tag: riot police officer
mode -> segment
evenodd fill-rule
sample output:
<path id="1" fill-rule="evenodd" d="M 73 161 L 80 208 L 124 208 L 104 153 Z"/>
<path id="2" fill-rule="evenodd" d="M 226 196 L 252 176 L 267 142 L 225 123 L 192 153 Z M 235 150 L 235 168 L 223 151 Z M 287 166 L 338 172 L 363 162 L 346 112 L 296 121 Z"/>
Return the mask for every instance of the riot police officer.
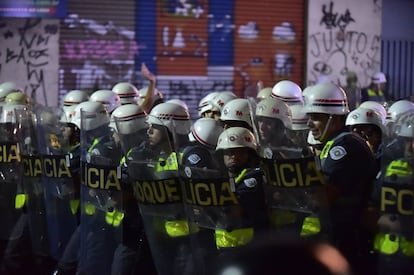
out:
<path id="1" fill-rule="evenodd" d="M 64 122 L 69 122 L 71 118 L 72 114 L 71 114 L 76 106 L 77 105 L 82 102 L 87 101 L 89 100 L 89 96 L 87 92 L 82 90 L 71 90 L 64 96 L 63 101 L 61 108 L 62 113 L 61 116 L 61 121 Z"/>
<path id="2" fill-rule="evenodd" d="M 260 155 L 269 159 L 282 158 L 286 158 L 295 153 L 293 149 L 294 143 L 287 137 L 287 131 L 292 128 L 292 114 L 287 104 L 280 100 L 275 98 L 270 97 L 260 101 L 256 107 L 255 117 L 254 117 L 257 124 L 257 130 L 259 135 L 260 147 Z M 299 150 L 298 154 L 301 154 Z"/>
<path id="3" fill-rule="evenodd" d="M 113 116 L 116 123 L 116 127 L 120 140 L 123 156 L 120 162 L 122 172 L 123 198 L 122 202 L 125 215 L 122 221 L 122 241 L 117 247 L 115 251 L 112 267 L 112 274 L 133 274 L 139 272 L 146 274 L 155 274 L 155 269 L 144 230 L 143 222 L 139 210 L 137 201 L 133 195 L 133 180 L 128 173 L 128 159 L 136 147 L 140 145 L 145 140 L 146 120 L 147 113 L 138 105 L 134 104 L 125 104 L 115 109 Z"/>
<path id="4" fill-rule="evenodd" d="M 29 272 L 35 268 L 33 257 L 28 221 L 29 217 L 27 213 L 27 194 L 24 189 L 23 184 L 23 169 L 20 145 L 22 135 L 20 134 L 17 117 L 17 110 L 21 110 L 26 108 L 26 99 L 24 94 L 19 92 L 14 92 L 15 85 L 11 83 L 2 83 L 0 96 L 4 95 L 2 104 L 4 104 L 1 114 L 0 127 L 1 134 L 0 137 L 2 147 L 6 157 L 1 159 L 0 166 L 1 179 L 0 180 L 1 195 L 0 204 L 3 214 L 3 221 L 0 231 L 0 253 L 2 260 L 1 272 L 20 273 Z"/>
<path id="5" fill-rule="evenodd" d="M 190 143 L 184 148 L 182 152 L 181 163 L 186 166 L 205 167 L 211 169 L 218 168 L 212 157 L 212 152 L 214 152 L 217 143 L 218 137 L 224 129 L 221 124 L 215 120 L 211 118 L 200 118 L 192 125 L 191 130 L 189 134 L 189 139 Z"/>
<path id="6" fill-rule="evenodd" d="M 380 114 L 375 111 L 375 110 L 362 107 L 358 107 L 348 114 L 345 125 L 349 127 L 350 131 L 355 133 L 365 139 L 375 156 L 377 160 L 378 164 L 378 168 L 380 167 L 383 147 L 385 142 L 387 138 L 388 131 L 385 125 L 385 121 Z"/>
<path id="7" fill-rule="evenodd" d="M 376 206 L 379 212 L 379 217 L 377 221 L 377 231 L 373 243 L 373 250 L 378 257 L 377 274 L 391 274 L 395 273 L 404 274 L 410 274 L 414 269 L 413 259 L 414 257 L 414 245 L 413 234 L 414 230 L 413 221 L 413 207 L 414 203 L 413 190 L 413 162 L 414 110 L 409 110 L 399 116 L 394 125 L 394 134 L 399 137 L 400 145 L 398 146 L 405 149 L 403 155 L 397 157 L 390 162 L 386 161 L 377 177 L 375 190 L 373 198 Z"/>
<path id="8" fill-rule="evenodd" d="M 205 117 L 210 117 L 207 112 L 211 110 L 212 106 L 210 102 L 210 100 L 216 96 L 219 92 L 211 92 L 209 93 L 199 100 L 198 107 L 198 114 L 200 118 Z"/>
<path id="9" fill-rule="evenodd" d="M 210 99 L 209 98 L 209 103 L 207 107 L 204 107 L 204 114 L 203 112 L 204 117 L 207 117 L 212 118 L 216 120 L 220 120 L 224 106 L 230 101 L 234 99 L 239 98 L 232 92 L 227 91 L 223 91 L 216 94 Z"/>
<path id="10" fill-rule="evenodd" d="M 256 107 L 251 105 L 253 104 L 247 99 L 243 98 L 236 98 L 231 100 L 224 105 L 221 114 L 220 119 L 224 125 L 224 128 L 235 127 L 244 127 L 250 130 L 254 129 L 253 128 L 253 120 L 252 118 Z"/>
<path id="11" fill-rule="evenodd" d="M 366 264 L 368 238 L 364 227 L 361 222 L 361 216 L 367 206 L 369 195 L 376 172 L 376 162 L 371 150 L 362 138 L 347 131 L 345 124 L 346 116 L 349 111 L 346 95 L 342 88 L 330 83 L 321 83 L 312 87 L 307 96 L 305 109 L 309 117 L 308 125 L 314 138 L 321 142 L 324 146 L 319 156 L 321 164 L 321 170 L 325 179 L 324 191 L 325 197 L 324 205 L 325 211 L 330 213 L 320 219 L 321 225 L 320 230 L 328 232 L 334 245 L 347 257 L 356 269 Z"/>
<path id="12" fill-rule="evenodd" d="M 224 257 L 234 249 L 238 247 L 246 245 L 252 241 L 260 232 L 268 229 L 268 218 L 265 203 L 263 187 L 263 173 L 259 166 L 259 158 L 257 152 L 257 144 L 256 139 L 251 131 L 243 127 L 230 127 L 222 132 L 219 137 L 216 149 L 221 159 L 229 180 L 231 196 L 233 205 L 229 202 L 229 207 L 223 207 L 215 231 L 215 241 L 220 254 Z"/>
<path id="13" fill-rule="evenodd" d="M 80 195 L 81 199 L 80 240 L 80 254 L 78 268 L 78 272 L 89 274 L 109 274 L 110 272 L 115 249 L 122 239 L 122 221 L 125 215 L 122 202 L 122 188 L 119 164 L 122 154 L 119 144 L 115 142 L 109 124 L 110 120 L 106 109 L 101 103 L 90 101 L 80 103 L 74 111 L 73 122 L 81 128 L 81 182 Z"/>
<path id="14" fill-rule="evenodd" d="M 138 202 L 155 265 L 159 274 L 193 274 L 194 268 L 190 252 L 190 238 L 191 232 L 187 222 L 182 202 L 182 196 L 179 182 L 178 165 L 180 148 L 188 144 L 188 135 L 191 126 L 190 115 L 182 106 L 174 103 L 160 103 L 153 108 L 147 118 L 146 138 L 141 145 L 137 139 L 135 146 L 130 151 L 126 158 L 129 176 L 132 180 L 134 195 Z"/>

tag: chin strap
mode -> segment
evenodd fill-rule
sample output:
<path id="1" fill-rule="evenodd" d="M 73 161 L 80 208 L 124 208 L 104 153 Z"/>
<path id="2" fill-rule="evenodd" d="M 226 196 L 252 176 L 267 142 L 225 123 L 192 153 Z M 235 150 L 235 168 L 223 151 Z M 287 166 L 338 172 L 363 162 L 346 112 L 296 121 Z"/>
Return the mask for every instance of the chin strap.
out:
<path id="1" fill-rule="evenodd" d="M 330 126 L 333 116 L 331 113 L 330 115 L 324 129 L 324 131 L 323 131 L 319 141 L 323 143 L 324 143 L 325 136 Z"/>

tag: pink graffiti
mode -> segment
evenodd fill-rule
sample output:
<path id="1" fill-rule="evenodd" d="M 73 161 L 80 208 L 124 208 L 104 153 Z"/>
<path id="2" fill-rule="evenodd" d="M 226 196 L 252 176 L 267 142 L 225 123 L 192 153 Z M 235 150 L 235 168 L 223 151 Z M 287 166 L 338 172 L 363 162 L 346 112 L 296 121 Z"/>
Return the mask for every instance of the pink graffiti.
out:
<path id="1" fill-rule="evenodd" d="M 116 41 L 112 40 L 103 40 L 91 39 L 89 40 L 69 40 L 63 41 L 64 48 L 64 52 L 61 54 L 64 58 L 77 60 L 94 59 L 129 59 L 133 59 L 138 53 L 138 44 L 134 41 L 126 41 L 120 40 Z"/>

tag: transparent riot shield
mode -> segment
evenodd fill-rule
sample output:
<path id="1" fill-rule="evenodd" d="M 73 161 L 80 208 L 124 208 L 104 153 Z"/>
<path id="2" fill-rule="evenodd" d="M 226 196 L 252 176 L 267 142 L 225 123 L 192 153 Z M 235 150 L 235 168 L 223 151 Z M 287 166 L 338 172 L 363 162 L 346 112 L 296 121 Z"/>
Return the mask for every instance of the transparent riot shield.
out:
<path id="1" fill-rule="evenodd" d="M 265 186 L 266 200 L 268 205 L 271 224 L 276 232 L 285 234 L 295 237 L 310 237 L 315 236 L 321 233 L 321 196 L 323 181 L 323 177 L 320 170 L 317 167 L 314 157 L 303 157 L 305 158 L 283 159 L 262 159 L 262 167 L 265 173 L 267 181 Z"/>
<path id="2" fill-rule="evenodd" d="M 390 156 L 391 154 L 394 158 L 382 158 L 380 171 L 376 179 L 373 196 L 373 200 L 378 211 L 378 218 L 373 220 L 377 222 L 373 227 L 377 229 L 373 237 L 371 250 L 375 252 L 376 268 L 377 274 L 389 274 L 393 273 L 404 274 L 410 274 L 414 269 L 414 194 L 414 157 L 413 153 L 414 127 L 414 112 L 410 111 L 401 115 L 391 130 L 395 137 L 392 146 L 387 149 L 394 148 L 404 148 L 403 151 L 394 149 L 393 152 L 384 152 Z"/>
<path id="3" fill-rule="evenodd" d="M 42 176 L 44 188 L 44 195 L 46 210 L 48 230 L 48 236 L 51 256 L 56 260 L 60 259 L 66 246 L 70 238 L 77 227 L 79 218 L 78 216 L 79 200 L 79 167 L 72 167 L 72 164 L 79 164 L 79 149 L 80 139 L 73 143 L 72 135 L 66 127 L 66 123 L 64 124 L 59 121 L 59 113 L 58 109 L 50 107 L 44 107 L 36 109 L 36 129 L 39 146 L 39 153 L 42 163 L 43 172 Z"/>
<path id="4" fill-rule="evenodd" d="M 0 146 L 1 150 L 0 167 L 0 209 L 2 209 L 2 225 L 0 228 L 0 238 L 1 242 L 6 244 L 8 240 L 20 238 L 20 231 L 13 234 L 12 233 L 17 221 L 21 216 L 26 199 L 23 191 L 20 160 L 21 161 L 18 139 L 16 135 L 17 127 L 15 121 L 7 123 L 1 110 L 0 135 Z"/>
<path id="5" fill-rule="evenodd" d="M 119 145 L 114 138 L 114 133 L 109 126 L 109 117 L 105 110 L 101 108 L 96 108 L 93 112 L 81 109 L 81 176 L 80 197 L 81 201 L 80 208 L 80 255 L 78 267 L 78 271 L 83 274 L 110 274 L 115 250 L 118 245 L 122 242 L 123 220 L 125 216 L 123 205 L 123 191 L 121 171 L 119 165 L 122 153 Z"/>
<path id="6" fill-rule="evenodd" d="M 158 274 L 192 274 L 192 263 L 189 259 L 190 251 L 189 235 L 192 233 L 187 221 L 182 201 L 182 196 L 178 174 L 178 156 L 174 150 L 172 134 L 160 119 L 148 114 L 145 127 L 129 135 L 120 135 L 121 141 L 127 150 L 125 163 L 127 167 L 127 172 L 132 184 L 134 197 L 138 202 L 147 237 Z"/>
<path id="7" fill-rule="evenodd" d="M 304 130 L 297 127 L 296 122 L 292 118 L 292 111 L 285 103 L 277 99 L 269 98 L 258 102 L 254 118 L 259 144 L 259 150 L 261 158 L 261 165 L 266 177 L 265 191 L 271 225 L 276 234 L 286 234 L 293 238 L 297 238 L 320 235 L 321 231 L 320 208 L 323 179 L 316 156 L 311 155 L 304 141 L 299 138 Z"/>
<path id="8" fill-rule="evenodd" d="M 23 185 L 25 194 L 27 197 L 27 204 L 28 220 L 33 253 L 40 257 L 49 257 L 49 252 L 48 235 L 46 210 L 44 196 L 44 188 L 42 180 L 43 169 L 38 144 L 36 132 L 36 121 L 35 114 L 30 110 L 26 108 L 15 110 L 17 119 L 19 144 L 21 155 L 21 159 L 23 170 Z"/>
<path id="9" fill-rule="evenodd" d="M 218 242 L 220 242 L 219 232 L 227 232 L 236 231 L 247 226 L 248 222 L 241 216 L 242 210 L 231 182 L 224 172 L 217 169 L 202 168 L 183 165 L 180 169 L 185 209 L 190 229 L 194 233 L 191 238 L 192 260 L 194 263 L 196 274 L 211 274 L 214 267 L 213 264 L 219 255 L 219 251 Z"/>

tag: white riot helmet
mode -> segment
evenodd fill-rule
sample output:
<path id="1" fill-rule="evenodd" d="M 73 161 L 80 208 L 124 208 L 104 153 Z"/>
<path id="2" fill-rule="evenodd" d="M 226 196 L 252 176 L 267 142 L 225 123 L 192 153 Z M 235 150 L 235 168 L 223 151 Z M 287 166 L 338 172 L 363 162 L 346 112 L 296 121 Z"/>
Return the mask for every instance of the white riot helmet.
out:
<path id="1" fill-rule="evenodd" d="M 246 123 L 251 127 L 252 127 L 252 123 L 251 112 L 248 99 L 242 98 L 237 98 L 230 101 L 226 104 L 224 106 L 221 115 L 220 120 L 225 122 L 228 121 L 241 121 Z"/>
<path id="2" fill-rule="evenodd" d="M 306 95 L 306 102 L 304 110 L 307 113 L 321 113 L 335 115 L 345 115 L 349 113 L 349 108 L 346 94 L 344 90 L 338 86 L 334 84 L 328 82 L 314 85 L 309 91 Z"/>
<path id="3" fill-rule="evenodd" d="M 132 84 L 127 82 L 122 82 L 115 84 L 112 89 L 112 91 L 116 93 L 120 98 L 120 101 L 122 105 L 127 104 L 136 104 L 138 103 L 139 93 L 138 89 Z"/>
<path id="4" fill-rule="evenodd" d="M 185 111 L 189 111 L 188 105 L 182 100 L 178 99 L 169 99 L 171 100 L 167 100 L 166 103 L 170 103 L 177 104 L 181 106 L 187 110 Z"/>
<path id="5" fill-rule="evenodd" d="M 303 103 L 302 89 L 297 84 L 292 81 L 288 80 L 283 80 L 278 82 L 273 86 L 271 96 L 275 98 L 279 99 L 285 102 L 289 105 L 298 104 L 302 105 Z"/>
<path id="6" fill-rule="evenodd" d="M 379 84 L 388 82 L 386 81 L 386 77 L 384 73 L 382 72 L 379 72 L 375 73 L 372 77 L 372 82 L 375 84 Z"/>
<path id="7" fill-rule="evenodd" d="M 304 105 L 306 105 L 308 101 L 308 99 L 307 99 L 309 96 L 314 85 L 310 85 L 303 89 L 302 94 L 303 99 L 304 101 Z"/>
<path id="8" fill-rule="evenodd" d="M 304 106 L 302 105 L 291 105 L 289 106 L 292 116 L 292 130 L 294 130 L 296 131 L 309 129 L 309 128 L 307 124 L 308 120 L 308 117 L 306 113 L 304 112 L 303 111 Z"/>
<path id="9" fill-rule="evenodd" d="M 87 92 L 80 90 L 71 90 L 64 96 L 63 101 L 63 108 L 70 106 L 76 105 L 82 102 L 87 101 L 89 100 L 89 96 Z"/>
<path id="10" fill-rule="evenodd" d="M 16 83 L 10 82 L 5 82 L 0 84 L 0 105 L 3 105 L 5 101 L 6 96 L 9 94 L 18 90 L 15 84 Z"/>
<path id="11" fill-rule="evenodd" d="M 256 98 L 260 100 L 260 99 L 264 99 L 270 97 L 272 93 L 272 87 L 266 87 L 262 89 L 261 89 L 257 94 Z"/>
<path id="12" fill-rule="evenodd" d="M 109 114 L 113 112 L 117 107 L 121 106 L 121 104 L 120 97 L 114 92 L 110 90 L 98 90 L 93 93 L 92 94 L 89 100 L 89 101 L 101 103 L 106 109 Z"/>
<path id="13" fill-rule="evenodd" d="M 147 123 L 161 125 L 166 126 L 171 133 L 175 133 L 183 135 L 188 135 L 189 131 L 190 133 L 191 124 L 189 112 L 185 110 L 182 106 L 172 103 L 161 103 L 153 107 L 147 118 Z"/>
<path id="14" fill-rule="evenodd" d="M 8 106 L 24 105 L 26 106 L 28 102 L 28 98 L 27 98 L 26 94 L 20 91 L 16 91 L 11 93 L 10 93 L 6 96 L 5 101 L 5 105 Z"/>
<path id="15" fill-rule="evenodd" d="M 87 131 L 93 130 L 98 128 L 104 125 L 109 125 L 110 119 L 106 109 L 101 103 L 97 102 L 89 101 L 78 104 L 73 112 L 72 120 L 71 122 L 76 125 L 79 129 Z"/>
<path id="16" fill-rule="evenodd" d="M 374 101 L 365 101 L 360 104 L 359 107 L 367 108 L 368 109 L 372 109 L 378 112 L 382 117 L 385 120 L 387 116 L 387 111 L 383 105 L 378 102 Z"/>
<path id="17" fill-rule="evenodd" d="M 256 139 L 252 132 L 246 128 L 240 127 L 232 127 L 223 131 L 219 136 L 217 144 L 216 151 L 221 150 L 236 148 L 241 148 L 245 147 L 255 150 L 257 149 L 257 144 Z"/>
<path id="18" fill-rule="evenodd" d="M 291 129 L 292 127 L 292 115 L 290 110 L 287 104 L 281 100 L 271 97 L 263 99 L 257 104 L 255 113 L 256 117 L 266 117 L 280 120 L 286 128 Z"/>
<path id="19" fill-rule="evenodd" d="M 125 104 L 115 109 L 112 115 L 116 122 L 116 128 L 118 133 L 126 135 L 138 132 L 143 129 L 147 127 L 146 124 L 146 114 L 144 110 L 139 106 L 135 104 Z"/>
<path id="20" fill-rule="evenodd" d="M 395 123 L 394 128 L 394 132 L 397 136 L 409 138 L 414 138 L 414 110 L 410 110 L 401 115 Z"/>
<path id="21" fill-rule="evenodd" d="M 381 115 L 375 110 L 363 107 L 359 107 L 349 113 L 346 119 L 345 125 L 348 126 L 359 125 L 368 124 L 375 125 L 385 134 L 386 132 L 385 121 Z"/>
<path id="22" fill-rule="evenodd" d="M 216 147 L 219 135 L 223 132 L 223 128 L 217 120 L 210 118 L 200 118 L 195 121 L 188 136 L 190 141 L 197 141 L 201 144 L 208 147 L 208 148 L 215 149 Z"/>
<path id="23" fill-rule="evenodd" d="M 26 108 L 28 100 L 27 95 L 20 91 L 15 91 L 10 93 L 5 97 L 4 104 L 2 108 L 2 115 L 1 122 L 4 123 L 15 123 L 16 121 L 16 111 L 14 110 L 22 109 Z"/>
<path id="24" fill-rule="evenodd" d="M 414 110 L 414 103 L 410 101 L 406 100 L 399 100 L 395 102 L 388 108 L 387 113 L 386 121 L 389 122 L 395 122 L 401 114 L 402 114 L 410 110 Z"/>
<path id="25" fill-rule="evenodd" d="M 163 101 L 164 97 L 161 91 L 160 91 L 156 88 L 155 87 L 152 96 L 151 94 L 151 99 L 149 103 L 149 104 L 151 107 L 158 102 Z M 146 95 L 147 97 L 148 89 L 149 87 L 147 86 L 142 88 L 137 92 L 139 92 L 138 105 L 142 106 L 142 105 L 145 101 Z"/>
<path id="26" fill-rule="evenodd" d="M 214 98 L 218 93 L 219 92 L 211 92 L 205 96 L 199 101 L 198 108 L 198 115 L 201 117 L 205 111 L 211 110 L 212 106 L 210 100 Z"/>
<path id="27" fill-rule="evenodd" d="M 238 98 L 234 93 L 227 91 L 217 93 L 210 101 L 212 111 L 213 110 L 218 111 L 221 113 L 225 105 L 232 100 Z"/>
<path id="28" fill-rule="evenodd" d="M 89 96 L 86 91 L 78 90 L 71 90 L 64 96 L 63 100 L 62 113 L 60 121 L 63 122 L 70 122 L 72 114 L 75 108 L 79 103 L 84 102 L 89 100 Z"/>

